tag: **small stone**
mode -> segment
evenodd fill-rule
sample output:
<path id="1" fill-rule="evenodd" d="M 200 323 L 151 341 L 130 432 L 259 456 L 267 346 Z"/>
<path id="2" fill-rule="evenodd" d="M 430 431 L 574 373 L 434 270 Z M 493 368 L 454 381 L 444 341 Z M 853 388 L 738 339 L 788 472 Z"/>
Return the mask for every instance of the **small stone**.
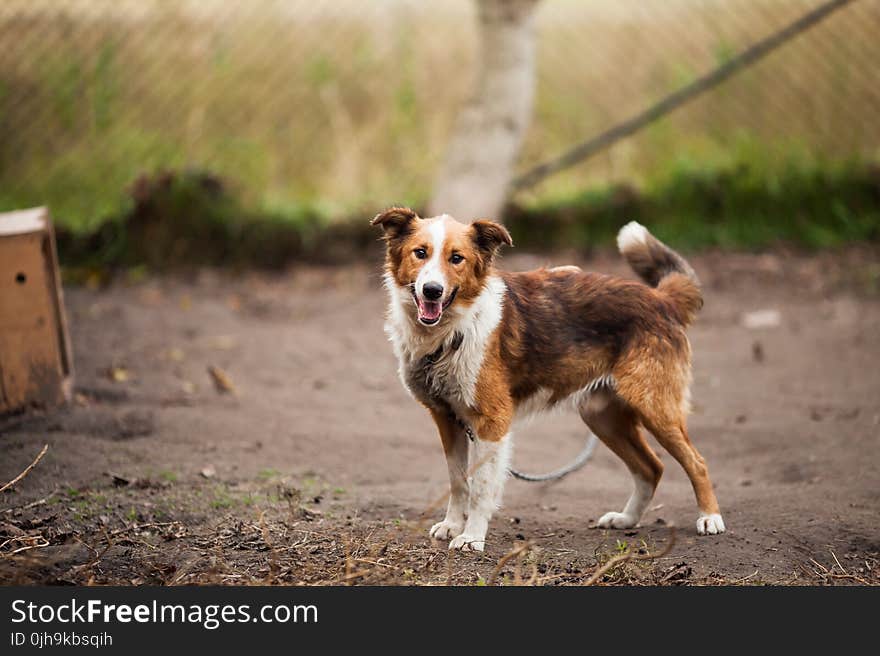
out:
<path id="1" fill-rule="evenodd" d="M 744 313 L 741 320 L 743 326 L 749 329 L 753 329 L 770 328 L 779 326 L 781 322 L 781 314 L 778 310 L 772 309 L 764 309 L 755 311 Z"/>

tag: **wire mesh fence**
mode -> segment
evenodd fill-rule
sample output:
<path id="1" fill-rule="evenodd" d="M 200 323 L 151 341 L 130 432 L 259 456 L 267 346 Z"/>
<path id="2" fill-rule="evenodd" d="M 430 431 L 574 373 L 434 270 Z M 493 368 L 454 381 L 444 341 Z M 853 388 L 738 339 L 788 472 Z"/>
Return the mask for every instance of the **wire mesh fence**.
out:
<path id="1" fill-rule="evenodd" d="M 3 0 L 0 9 L 0 209 L 48 202 L 62 222 L 87 228 L 117 210 L 133 180 L 141 173 L 162 169 L 205 169 L 224 177 L 262 206 L 285 214 L 316 207 L 329 216 L 342 216 L 364 206 L 424 202 L 443 156 L 456 114 L 473 84 L 478 33 L 472 0 L 432 3 L 404 0 L 314 2 L 279 0 L 232 3 L 215 0 Z M 527 192 L 532 200 L 560 196 L 592 185 L 651 180 L 683 166 L 710 166 L 743 159 L 772 171 L 774 161 L 828 162 L 877 157 L 880 145 L 880 0 L 856 0 L 816 27 L 706 95 L 601 154 Z M 534 118 L 519 165 L 523 170 L 630 116 L 820 4 L 821 0 L 543 0 L 537 9 L 538 75 Z"/>

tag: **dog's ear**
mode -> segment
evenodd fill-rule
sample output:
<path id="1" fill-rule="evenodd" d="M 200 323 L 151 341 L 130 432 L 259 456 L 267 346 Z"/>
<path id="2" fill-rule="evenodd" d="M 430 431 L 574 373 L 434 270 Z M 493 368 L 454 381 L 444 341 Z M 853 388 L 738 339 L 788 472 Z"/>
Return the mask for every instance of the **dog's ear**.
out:
<path id="1" fill-rule="evenodd" d="M 371 221 L 371 225 L 376 226 L 381 226 L 385 234 L 386 238 L 399 238 L 408 233 L 414 220 L 418 218 L 417 214 L 410 208 L 398 207 L 394 207 L 377 214 Z"/>
<path id="2" fill-rule="evenodd" d="M 494 255 L 502 245 L 513 246 L 512 239 L 507 229 L 503 226 L 495 222 L 488 220 L 483 219 L 474 221 L 471 225 L 471 229 L 474 242 L 482 253 L 490 258 Z"/>

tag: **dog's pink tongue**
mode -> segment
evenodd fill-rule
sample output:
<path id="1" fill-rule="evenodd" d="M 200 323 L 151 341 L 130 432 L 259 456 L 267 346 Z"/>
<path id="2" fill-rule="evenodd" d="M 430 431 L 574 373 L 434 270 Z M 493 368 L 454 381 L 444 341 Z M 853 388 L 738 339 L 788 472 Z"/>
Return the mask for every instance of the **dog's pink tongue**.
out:
<path id="1" fill-rule="evenodd" d="M 442 305 L 440 302 L 423 300 L 419 304 L 419 312 L 420 318 L 432 321 L 439 318 L 442 310 Z"/>

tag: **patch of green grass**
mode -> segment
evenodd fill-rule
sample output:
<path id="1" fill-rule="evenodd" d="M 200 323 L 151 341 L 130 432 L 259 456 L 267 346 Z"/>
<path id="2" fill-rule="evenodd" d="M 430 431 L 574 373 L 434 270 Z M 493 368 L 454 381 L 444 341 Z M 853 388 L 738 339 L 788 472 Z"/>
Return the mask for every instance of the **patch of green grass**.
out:
<path id="1" fill-rule="evenodd" d="M 707 166 L 701 160 L 682 155 L 673 167 L 639 186 L 598 187 L 509 207 L 504 218 L 518 246 L 530 249 L 589 248 L 611 245 L 620 226 L 636 219 L 677 248 L 761 249 L 782 242 L 809 248 L 835 247 L 851 242 L 880 240 L 880 166 L 866 162 L 812 162 L 792 156 L 770 163 L 746 151 L 736 157 Z M 293 259 L 348 259 L 363 253 L 379 253 L 375 236 L 362 216 L 329 224 L 307 210 L 288 208 L 289 214 L 261 213 L 235 194 L 234 187 L 208 174 L 161 175 L 143 182 L 144 194 L 130 214 L 108 222 L 96 232 L 81 234 L 59 231 L 59 247 L 63 263 L 91 271 L 104 266 L 158 270 L 179 265 L 281 266 Z"/>
<path id="2" fill-rule="evenodd" d="M 94 504 L 99 505 L 108 505 L 109 502 L 107 496 L 103 494 L 94 492 L 90 495 L 90 499 Z"/>
<path id="3" fill-rule="evenodd" d="M 283 474 L 280 471 L 272 468 L 268 468 L 262 470 L 258 472 L 257 477 L 260 480 L 264 481 L 279 477 Z"/>
<path id="4" fill-rule="evenodd" d="M 312 477 L 305 477 L 302 481 L 301 486 L 306 493 L 311 493 L 318 490 L 322 487 L 319 479 Z"/>
<path id="5" fill-rule="evenodd" d="M 97 226 L 90 229 L 71 228 L 63 222 L 59 223 L 57 233 L 60 258 L 64 265 L 82 267 L 115 267 L 129 270 L 133 267 L 160 269 L 183 264 L 190 266 L 210 265 L 229 266 L 255 265 L 265 267 L 281 266 L 297 255 L 317 248 L 315 241 L 327 224 L 314 210 L 306 206 L 286 205 L 284 213 L 266 210 L 249 202 L 234 184 L 213 174 L 199 171 L 173 172 L 168 171 L 140 177 L 132 186 L 129 198 Z"/>
<path id="6" fill-rule="evenodd" d="M 239 491 L 234 491 L 224 486 L 217 485 L 213 488 L 209 504 L 212 509 L 226 509 L 241 505 L 249 507 L 256 505 L 260 499 L 260 495 L 251 492 Z"/>
<path id="7" fill-rule="evenodd" d="M 74 517 L 79 521 L 81 521 L 90 518 L 92 514 L 92 510 L 90 502 L 86 499 L 75 501 L 72 505 Z"/>
<path id="8" fill-rule="evenodd" d="M 636 219 L 677 248 L 759 249 L 781 242 L 809 248 L 835 247 L 851 242 L 880 240 L 880 164 L 867 160 L 825 161 L 795 142 L 766 143 L 744 133 L 722 152 L 697 138 L 656 164 L 653 174 L 636 185 L 584 186 L 551 185 L 537 196 L 514 198 L 504 217 L 518 246 L 530 249 L 576 248 L 583 250 L 612 244 L 621 225 Z M 377 236 L 366 221 L 376 207 L 330 219 L 333 209 L 278 197 L 268 204 L 255 200 L 234 181 L 211 172 L 189 170 L 159 172 L 137 178 L 126 197 L 107 209 L 101 222 L 77 224 L 58 223 L 59 253 L 70 279 L 86 278 L 97 269 L 114 268 L 140 275 L 176 266 L 280 267 L 294 260 L 340 261 L 368 253 L 378 255 Z M 53 178 L 53 167 L 46 169 L 47 186 L 73 203 L 82 190 L 72 178 Z M 647 137 L 664 143 L 671 138 L 663 124 L 650 128 Z M 112 182 L 115 172 L 96 170 L 96 179 Z M 0 205 L 5 203 L 0 185 Z"/>
<path id="9" fill-rule="evenodd" d="M 215 509 L 226 509 L 231 507 L 236 504 L 236 499 L 224 488 L 217 487 L 214 491 L 214 495 L 210 502 L 210 506 Z"/>
<path id="10" fill-rule="evenodd" d="M 179 478 L 178 473 L 168 470 L 160 471 L 158 475 L 161 480 L 171 483 L 177 482 Z"/>
<path id="11" fill-rule="evenodd" d="M 800 156 L 796 150 L 785 153 L 755 152 L 753 142 L 744 142 L 740 152 L 713 163 L 681 155 L 672 166 L 639 187 L 620 186 L 587 190 L 511 209 L 508 224 L 516 243 L 547 248 L 574 247 L 583 249 L 612 244 L 619 228 L 627 221 L 637 220 L 651 229 L 659 238 L 686 250 L 713 247 L 732 249 L 756 249 L 782 242 L 813 249 L 839 246 L 851 242 L 880 240 L 880 167 L 864 161 L 824 162 Z"/>

